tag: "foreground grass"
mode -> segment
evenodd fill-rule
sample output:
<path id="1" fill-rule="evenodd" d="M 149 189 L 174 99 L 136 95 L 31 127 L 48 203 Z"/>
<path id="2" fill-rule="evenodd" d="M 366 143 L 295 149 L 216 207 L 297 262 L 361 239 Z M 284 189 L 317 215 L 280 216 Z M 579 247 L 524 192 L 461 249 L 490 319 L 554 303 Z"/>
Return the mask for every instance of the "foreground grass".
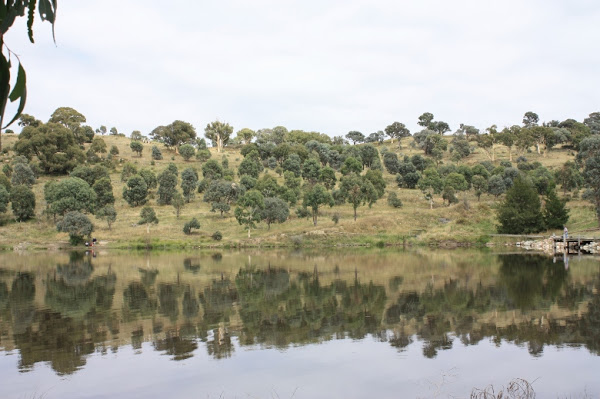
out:
<path id="1" fill-rule="evenodd" d="M 148 235 L 145 226 L 138 226 L 140 207 L 132 208 L 122 198 L 123 183 L 119 180 L 123 162 L 132 162 L 139 168 L 149 168 L 159 174 L 171 161 L 177 165 L 180 172 L 187 167 L 194 167 L 200 172 L 201 164 L 194 160 L 186 162 L 178 155 L 157 143 L 145 144 L 142 157 L 135 156 L 129 147 L 129 139 L 116 136 L 103 136 L 107 146 L 117 145 L 122 162 L 111 175 L 118 217 L 110 230 L 104 221 L 91 217 L 96 227 L 94 235 L 104 246 L 115 248 L 154 248 L 169 249 L 222 246 L 227 247 L 260 246 L 289 247 L 423 245 L 459 243 L 469 245 L 483 245 L 492 241 L 501 243 L 502 239 L 493 238 L 496 228 L 495 209 L 499 200 L 484 194 L 479 202 L 472 192 L 459 193 L 460 203 L 450 206 L 443 205 L 440 197 L 436 197 L 434 209 L 430 209 L 420 190 L 398 189 L 394 176 L 384 172 L 388 192 L 395 192 L 405 205 L 398 209 L 387 206 L 387 194 L 371 208 L 361 206 L 358 210 L 358 220 L 353 220 L 353 210 L 349 204 L 322 209 L 316 227 L 310 220 L 297 218 L 292 208 L 290 219 L 282 224 L 273 224 L 269 230 L 263 222 L 247 237 L 247 231 L 237 223 L 232 212 L 223 216 L 210 212 L 210 205 L 202 201 L 202 194 L 197 194 L 195 199 L 185 206 L 178 219 L 172 206 L 158 206 L 154 198 L 148 203 L 155 209 L 160 223 L 151 227 Z M 43 196 L 43 184 L 50 179 L 63 178 L 43 176 L 33 187 L 37 202 L 35 219 L 24 223 L 13 222 L 11 210 L 0 217 L 0 249 L 25 248 L 63 248 L 69 246 L 67 234 L 56 232 L 54 220 L 42 214 L 46 206 Z M 571 200 L 568 205 L 571 211 L 569 226 L 570 234 L 599 235 L 595 215 L 591 204 L 580 200 Z M 574 156 L 569 150 L 554 150 L 548 158 L 535 154 L 526 154 L 530 161 L 538 161 L 553 170 Z M 211 150 L 213 159 L 221 160 L 223 156 L 227 157 L 231 168 L 236 170 L 242 158 L 238 150 L 226 149 L 223 155 Z M 405 139 L 400 150 L 396 144 L 385 144 L 390 150 L 402 155 L 422 154 L 422 151 L 409 147 L 410 139 Z M 201 229 L 188 237 L 182 230 L 184 223 L 193 217 L 200 221 Z M 151 146 L 156 145 L 161 149 L 164 159 L 152 165 Z M 476 151 L 464 163 L 474 164 L 487 159 L 484 154 Z M 497 162 L 509 159 L 506 150 L 501 146 L 497 152 Z M 6 148 L 12 148 L 17 137 L 12 134 L 4 137 Z M 210 235 L 219 230 L 223 236 L 223 241 L 214 241 Z M 2 162 L 8 162 L 14 153 L 2 155 Z M 331 221 L 334 214 L 339 215 L 339 224 Z M 268 172 L 280 179 L 272 170 Z M 551 235 L 552 231 L 541 233 Z"/>

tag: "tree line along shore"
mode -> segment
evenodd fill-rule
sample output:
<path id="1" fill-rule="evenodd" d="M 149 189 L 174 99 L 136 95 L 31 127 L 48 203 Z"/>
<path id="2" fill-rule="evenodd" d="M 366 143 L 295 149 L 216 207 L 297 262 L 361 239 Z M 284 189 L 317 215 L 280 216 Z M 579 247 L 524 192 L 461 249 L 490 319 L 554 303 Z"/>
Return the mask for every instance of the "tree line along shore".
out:
<path id="1" fill-rule="evenodd" d="M 88 126 L 84 115 L 69 107 L 58 108 L 46 123 L 24 113 L 19 120 L 20 134 L 6 130 L 2 137 L 0 184 L 0 246 L 5 249 L 58 248 L 81 245 L 96 238 L 100 245 L 116 248 L 170 248 L 224 246 L 279 246 L 392 245 L 454 243 L 481 245 L 500 240 L 493 234 L 558 234 L 567 223 L 571 231 L 593 235 L 598 231 L 600 202 L 600 113 L 596 112 L 581 122 L 573 120 L 541 122 L 535 113 L 527 112 L 519 124 L 499 129 L 496 125 L 483 130 L 462 123 L 455 131 L 428 112 L 417 118 L 421 130 L 411 133 L 402 122 L 393 122 L 382 130 L 367 135 L 355 130 L 334 138 L 322 133 L 291 130 L 281 126 L 254 131 L 245 127 L 234 133 L 234 127 L 219 121 L 208 123 L 201 135 L 187 122 L 175 121 L 143 135 L 139 130 L 125 135 L 114 128 Z"/>

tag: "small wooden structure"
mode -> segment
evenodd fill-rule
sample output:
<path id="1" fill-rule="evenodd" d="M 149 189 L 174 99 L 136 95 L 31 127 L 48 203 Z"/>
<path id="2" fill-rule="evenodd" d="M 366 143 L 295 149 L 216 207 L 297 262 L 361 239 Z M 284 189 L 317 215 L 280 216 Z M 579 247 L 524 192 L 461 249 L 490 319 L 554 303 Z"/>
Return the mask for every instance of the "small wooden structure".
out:
<path id="1" fill-rule="evenodd" d="M 562 243 L 563 245 L 563 251 L 569 254 L 576 254 L 580 253 L 583 246 L 598 242 L 600 242 L 600 238 L 584 238 L 579 236 L 577 237 L 566 238 L 565 236 L 554 236 L 553 239 L 553 252 L 556 253 L 557 251 L 557 244 Z"/>

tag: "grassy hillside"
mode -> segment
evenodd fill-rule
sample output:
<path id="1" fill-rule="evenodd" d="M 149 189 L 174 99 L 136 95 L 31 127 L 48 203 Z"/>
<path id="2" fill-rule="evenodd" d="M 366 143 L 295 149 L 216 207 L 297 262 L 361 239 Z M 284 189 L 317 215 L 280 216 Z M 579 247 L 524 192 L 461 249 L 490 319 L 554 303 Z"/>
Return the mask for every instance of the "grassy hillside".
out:
<path id="1" fill-rule="evenodd" d="M 245 229 L 233 218 L 233 210 L 223 218 L 218 214 L 210 212 L 210 204 L 201 201 L 203 194 L 197 194 L 195 199 L 184 207 L 178 219 L 171 205 L 158 206 L 153 198 L 149 203 L 155 210 L 160 221 L 147 235 L 145 226 L 138 226 L 140 207 L 130 207 L 122 198 L 123 184 L 119 178 L 124 162 L 132 162 L 140 168 L 147 167 L 159 174 L 171 161 L 177 165 L 180 172 L 187 167 L 196 167 L 201 175 L 201 163 L 194 159 L 187 162 L 180 156 L 158 143 L 145 144 L 142 157 L 135 155 L 129 147 L 130 139 L 117 136 L 103 136 L 109 149 L 113 144 L 119 148 L 118 159 L 123 160 L 111 174 L 118 216 L 110 231 L 106 223 L 91 216 L 95 226 L 94 236 L 107 247 L 144 247 L 150 243 L 155 247 L 234 246 L 277 246 L 372 245 L 409 243 L 414 244 L 428 244 L 446 242 L 475 243 L 483 244 L 490 240 L 489 235 L 496 232 L 495 208 L 499 200 L 484 193 L 479 202 L 472 191 L 458 194 L 461 201 L 457 205 L 443 206 L 441 197 L 437 196 L 432 210 L 420 191 L 398 188 L 394 176 L 384 171 L 384 175 L 387 185 L 386 192 L 395 192 L 404 204 L 402 208 L 392 208 L 387 203 L 387 194 L 372 207 L 359 207 L 357 222 L 352 219 L 352 207 L 348 205 L 322 208 L 317 227 L 310 220 L 297 218 L 292 208 L 289 220 L 282 224 L 272 224 L 270 230 L 261 222 L 249 240 Z M 36 197 L 36 219 L 20 224 L 13 220 L 11 210 L 0 216 L 0 247 L 11 248 L 19 244 L 24 248 L 55 248 L 68 246 L 68 234 L 57 232 L 53 220 L 42 213 L 46 206 L 43 195 L 44 183 L 50 179 L 60 179 L 65 176 L 41 176 L 33 187 Z M 582 232 L 593 235 L 597 226 L 592 204 L 581 200 L 572 200 L 567 204 L 571 211 L 569 226 L 571 234 Z M 538 161 L 551 170 L 574 158 L 572 151 L 560 148 L 551 151 L 546 157 L 528 152 L 527 157 L 530 162 Z M 384 147 L 400 155 L 424 154 L 422 150 L 410 147 L 413 138 L 405 138 L 400 149 L 397 142 L 378 145 L 379 151 Z M 231 168 L 235 171 L 243 158 L 238 150 L 226 148 L 223 154 L 217 154 L 215 149 L 211 149 L 213 159 L 221 160 L 222 156 L 227 156 Z M 185 235 L 182 230 L 184 223 L 194 217 L 200 221 L 201 230 L 192 235 Z M 471 165 L 488 159 L 485 153 L 477 150 L 462 162 Z M 151 145 L 156 145 L 161 149 L 164 159 L 151 164 Z M 500 146 L 496 152 L 496 164 L 509 158 L 505 147 Z M 12 148 L 18 137 L 14 135 L 5 135 L 2 140 L 6 148 Z M 224 239 L 218 243 L 209 237 L 217 230 L 222 233 Z M 15 153 L 0 154 L 0 162 L 8 163 Z M 334 214 L 340 215 L 339 224 L 331 221 Z M 275 172 L 268 170 L 270 174 L 282 181 Z M 443 162 L 450 162 L 448 152 Z"/>

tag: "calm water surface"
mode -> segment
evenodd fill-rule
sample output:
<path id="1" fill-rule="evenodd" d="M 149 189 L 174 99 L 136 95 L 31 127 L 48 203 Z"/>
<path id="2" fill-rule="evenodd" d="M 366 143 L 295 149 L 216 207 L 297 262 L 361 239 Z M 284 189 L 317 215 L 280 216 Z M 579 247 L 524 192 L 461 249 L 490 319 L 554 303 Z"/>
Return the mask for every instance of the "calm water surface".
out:
<path id="1" fill-rule="evenodd" d="M 95 254 L 73 253 L 0 254 L 0 398 L 293 398 L 338 398 L 469 397 L 471 390 L 493 384 L 497 390 L 516 377 L 531 381 L 538 397 L 600 397 L 600 262 L 594 258 L 570 258 L 569 263 L 538 255 L 493 254 L 488 252 L 423 250 L 412 252 L 381 251 L 309 253 L 269 252 L 205 252 L 182 254 L 99 252 Z"/>

